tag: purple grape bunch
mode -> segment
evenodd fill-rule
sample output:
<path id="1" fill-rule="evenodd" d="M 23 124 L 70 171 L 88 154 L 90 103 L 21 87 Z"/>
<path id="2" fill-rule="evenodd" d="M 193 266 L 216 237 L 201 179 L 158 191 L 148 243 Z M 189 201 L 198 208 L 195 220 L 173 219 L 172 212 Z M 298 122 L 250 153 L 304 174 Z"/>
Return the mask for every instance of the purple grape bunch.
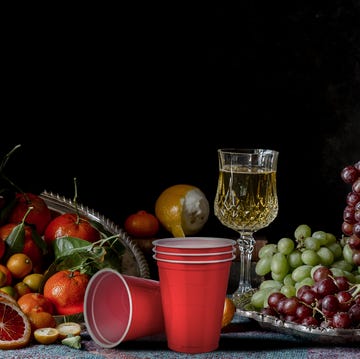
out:
<path id="1" fill-rule="evenodd" d="M 360 266 L 360 160 L 353 165 L 349 165 L 343 168 L 341 172 L 341 177 L 343 181 L 351 186 L 351 190 L 348 193 L 346 199 L 346 205 L 343 214 L 342 233 L 347 237 L 346 241 L 352 250 L 353 254 L 353 260 L 355 265 Z"/>

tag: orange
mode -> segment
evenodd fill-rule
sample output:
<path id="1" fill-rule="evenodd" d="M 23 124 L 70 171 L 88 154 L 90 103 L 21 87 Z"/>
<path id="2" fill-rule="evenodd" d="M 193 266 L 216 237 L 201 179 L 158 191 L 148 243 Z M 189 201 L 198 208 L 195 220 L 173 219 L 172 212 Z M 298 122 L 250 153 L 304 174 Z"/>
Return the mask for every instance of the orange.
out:
<path id="1" fill-rule="evenodd" d="M 43 311 L 51 313 L 49 314 L 54 314 L 54 307 L 51 301 L 42 294 L 40 293 L 28 293 L 20 297 L 17 301 L 18 304 L 25 314 L 26 314 L 32 311 L 36 311 L 38 312 Z"/>
<path id="2" fill-rule="evenodd" d="M 12 279 L 13 281 L 12 275 L 10 271 L 5 265 L 1 264 L 0 265 L 0 271 L 4 273 L 6 276 L 6 280 L 4 284 L 3 284 L 4 286 L 9 285 L 13 284 L 12 283 Z"/>
<path id="3" fill-rule="evenodd" d="M 21 309 L 18 305 L 7 301 L 0 301 L 0 349 L 16 349 L 24 347 L 29 344 L 31 337 L 31 325 L 29 320 L 25 313 Z"/>
<path id="4" fill-rule="evenodd" d="M 192 185 L 182 184 L 178 184 L 167 188 L 158 197 L 155 204 L 155 215 L 163 226 L 175 237 L 184 237 L 187 235 L 193 235 L 200 231 L 207 221 L 210 213 L 209 203 L 204 193 L 198 188 Z"/>
<path id="5" fill-rule="evenodd" d="M 42 251 L 38 246 L 32 236 L 32 230 L 30 226 L 26 225 L 24 227 L 25 231 L 24 242 L 24 246 L 21 252 L 27 254 L 30 258 L 33 264 L 34 268 L 39 269 L 41 268 L 43 260 L 43 255 Z M 8 223 L 0 227 L 0 238 L 5 241 L 10 234 L 17 225 L 18 224 L 12 223 Z"/>
<path id="6" fill-rule="evenodd" d="M 62 270 L 49 277 L 44 285 L 43 292 L 44 296 L 53 303 L 57 314 L 65 315 L 69 315 L 83 312 L 84 298 L 85 293 L 90 277 L 86 274 L 78 271 Z"/>
<path id="7" fill-rule="evenodd" d="M 223 328 L 229 324 L 231 324 L 230 323 L 234 317 L 236 311 L 236 307 L 233 301 L 228 297 L 225 298 L 225 299 L 223 315 L 222 319 L 222 323 L 221 327 Z"/>
<path id="8" fill-rule="evenodd" d="M 156 216 L 144 210 L 141 210 L 136 213 L 130 215 L 125 219 L 124 226 L 125 231 L 131 236 L 138 238 L 144 238 L 151 237 L 155 236 L 158 232 L 160 226 L 159 221 Z"/>
<path id="9" fill-rule="evenodd" d="M 57 324 L 55 319 L 51 313 L 43 311 L 38 312 L 34 311 L 30 311 L 27 315 L 31 324 L 32 332 L 33 332 L 37 329 L 41 328 L 50 327 L 55 328 Z"/>
<path id="10" fill-rule="evenodd" d="M 35 194 L 31 193 L 16 193 L 16 201 L 15 205 L 11 211 L 7 222 L 18 224 L 22 221 L 29 208 L 29 207 L 33 207 L 25 219 L 25 223 L 34 225 L 39 235 L 43 235 L 46 227 L 50 221 L 52 217 L 51 212 L 46 203 L 41 197 Z"/>
<path id="11" fill-rule="evenodd" d="M 6 267 L 8 268 L 14 278 L 20 279 L 23 278 L 32 271 L 33 267 L 33 265 L 31 260 L 29 256 L 23 253 L 13 253 L 8 259 L 6 263 Z"/>
<path id="12" fill-rule="evenodd" d="M 36 329 L 33 334 L 36 341 L 42 344 L 51 344 L 55 342 L 58 338 L 59 337 L 59 333 L 57 329 L 52 327 L 45 327 L 37 329 Z"/>

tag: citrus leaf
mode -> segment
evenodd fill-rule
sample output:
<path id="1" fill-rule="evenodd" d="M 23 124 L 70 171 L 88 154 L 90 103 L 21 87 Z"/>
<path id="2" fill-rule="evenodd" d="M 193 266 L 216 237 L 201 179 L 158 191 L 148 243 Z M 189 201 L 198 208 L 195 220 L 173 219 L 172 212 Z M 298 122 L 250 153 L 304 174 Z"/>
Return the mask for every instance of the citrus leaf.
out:
<path id="1" fill-rule="evenodd" d="M 89 247 L 91 246 L 91 243 L 85 240 L 73 237 L 63 236 L 65 237 L 60 237 L 55 239 L 55 241 L 53 241 L 53 246 L 55 258 L 56 259 L 63 256 L 72 254 L 74 249 L 78 248 Z"/>
<path id="2" fill-rule="evenodd" d="M 25 240 L 25 226 L 23 222 L 14 227 L 7 238 L 6 239 L 6 244 L 8 245 L 8 249 L 6 254 L 6 258 L 8 258 L 11 254 L 15 253 L 19 253 L 23 251 Z"/>
<path id="3" fill-rule="evenodd" d="M 41 251 L 43 255 L 47 254 L 47 247 L 46 243 L 40 236 L 36 230 L 32 227 L 31 230 L 31 236 L 38 248 L 40 248 Z"/>

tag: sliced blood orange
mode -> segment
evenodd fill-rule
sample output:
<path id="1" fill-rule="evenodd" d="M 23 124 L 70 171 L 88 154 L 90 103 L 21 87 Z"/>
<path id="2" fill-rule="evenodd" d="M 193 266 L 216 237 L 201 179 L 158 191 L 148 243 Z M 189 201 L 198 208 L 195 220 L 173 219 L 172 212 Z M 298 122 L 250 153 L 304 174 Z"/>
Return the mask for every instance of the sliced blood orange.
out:
<path id="1" fill-rule="evenodd" d="M 9 301 L 0 301 L 0 349 L 15 349 L 23 347 L 29 344 L 31 337 L 31 326 L 30 322 L 25 313 L 23 313 L 19 306 Z"/>

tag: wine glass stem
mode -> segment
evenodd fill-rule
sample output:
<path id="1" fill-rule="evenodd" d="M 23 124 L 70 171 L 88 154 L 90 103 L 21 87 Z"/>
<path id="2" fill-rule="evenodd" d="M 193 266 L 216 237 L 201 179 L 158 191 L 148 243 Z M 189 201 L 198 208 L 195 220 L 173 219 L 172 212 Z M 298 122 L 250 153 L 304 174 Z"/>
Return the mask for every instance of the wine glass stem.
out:
<path id="1" fill-rule="evenodd" d="M 240 253 L 240 271 L 239 286 L 237 290 L 233 293 L 233 297 L 235 298 L 248 291 L 252 289 L 251 280 L 251 265 L 252 253 L 254 249 L 255 241 L 252 233 L 242 233 L 238 240 L 238 244 Z"/>

